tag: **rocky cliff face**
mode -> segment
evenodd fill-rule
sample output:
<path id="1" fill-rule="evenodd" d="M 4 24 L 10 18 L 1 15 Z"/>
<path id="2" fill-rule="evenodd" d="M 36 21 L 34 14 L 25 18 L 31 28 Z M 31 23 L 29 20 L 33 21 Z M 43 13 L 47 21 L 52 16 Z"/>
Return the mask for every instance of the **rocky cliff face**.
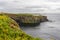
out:
<path id="1" fill-rule="evenodd" d="M 24 26 L 22 25 L 26 26 L 24 25 L 29 26 L 34 26 L 38 25 L 42 22 L 48 21 L 47 16 L 38 15 L 28 14 L 5 14 L 7 15 L 16 21 L 18 24 Z"/>
<path id="2" fill-rule="evenodd" d="M 0 13 L 0 40 L 40 40 L 42 39 L 35 38 L 28 35 L 20 29 L 17 23 L 13 20 L 7 16 L 5 15 L 1 15 Z"/>

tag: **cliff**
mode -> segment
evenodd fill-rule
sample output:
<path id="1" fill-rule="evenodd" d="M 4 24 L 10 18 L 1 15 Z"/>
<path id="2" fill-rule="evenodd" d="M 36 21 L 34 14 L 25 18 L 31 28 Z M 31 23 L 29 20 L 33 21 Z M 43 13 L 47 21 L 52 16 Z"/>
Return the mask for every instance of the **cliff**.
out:
<path id="1" fill-rule="evenodd" d="M 48 21 L 47 16 L 37 15 L 38 16 L 31 14 L 17 14 L 13 15 L 15 14 L 11 15 L 9 14 L 8 16 L 15 20 L 20 26 L 36 26 L 40 24 L 41 22 L 45 22 Z"/>
<path id="2" fill-rule="evenodd" d="M 40 24 L 42 22 L 48 21 L 47 16 L 38 15 L 28 14 L 4 14 L 7 15 L 13 19 L 21 26 L 36 26 Z"/>
<path id="3" fill-rule="evenodd" d="M 7 16 L 5 15 L 1 15 L 0 13 L 0 40 L 40 40 L 42 39 L 35 38 L 28 35 L 20 29 L 17 23 L 13 20 Z"/>

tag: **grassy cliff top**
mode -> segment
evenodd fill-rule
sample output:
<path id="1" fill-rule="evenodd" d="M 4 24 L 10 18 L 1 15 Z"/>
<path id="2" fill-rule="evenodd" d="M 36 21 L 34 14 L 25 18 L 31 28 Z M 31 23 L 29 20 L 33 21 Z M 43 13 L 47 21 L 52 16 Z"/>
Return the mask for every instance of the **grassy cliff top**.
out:
<path id="1" fill-rule="evenodd" d="M 10 17 L 15 20 L 20 20 L 20 22 L 25 23 L 37 23 L 41 21 L 40 19 L 44 19 L 45 18 L 41 15 L 31 14 L 13 14 L 3 13 L 4 15 L 8 15 Z"/>
<path id="2" fill-rule="evenodd" d="M 0 40 L 40 40 L 42 39 L 32 37 L 28 35 L 21 30 L 16 22 L 7 16 L 5 15 L 0 15 Z"/>

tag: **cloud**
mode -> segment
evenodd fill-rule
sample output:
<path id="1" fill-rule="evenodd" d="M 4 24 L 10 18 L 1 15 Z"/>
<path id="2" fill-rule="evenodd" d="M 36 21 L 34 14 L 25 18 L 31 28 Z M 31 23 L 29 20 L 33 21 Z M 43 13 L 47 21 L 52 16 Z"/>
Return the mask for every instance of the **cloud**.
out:
<path id="1" fill-rule="evenodd" d="M 46 1 L 53 2 L 60 2 L 60 0 L 48 0 Z"/>
<path id="2" fill-rule="evenodd" d="M 0 0 L 0 11 L 13 12 L 44 12 L 46 13 L 53 12 L 51 13 L 55 12 L 53 13 L 58 12 L 60 11 L 59 7 L 60 9 L 60 0 Z"/>

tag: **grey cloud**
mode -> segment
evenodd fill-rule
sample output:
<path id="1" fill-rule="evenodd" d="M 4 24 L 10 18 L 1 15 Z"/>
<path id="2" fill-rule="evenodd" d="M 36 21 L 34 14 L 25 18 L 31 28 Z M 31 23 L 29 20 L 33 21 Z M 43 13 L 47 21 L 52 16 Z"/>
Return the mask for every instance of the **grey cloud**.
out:
<path id="1" fill-rule="evenodd" d="M 53 2 L 60 2 L 60 0 L 48 0 L 46 1 Z"/>
<path id="2" fill-rule="evenodd" d="M 14 2 L 18 2 L 19 1 L 15 1 L 11 3 L 5 2 L 0 2 L 0 6 L 1 6 L 5 9 L 1 9 L 0 11 L 4 11 L 11 12 L 36 12 L 43 11 L 45 10 L 39 8 L 48 8 L 45 6 L 26 6 L 22 8 L 19 8 L 15 5 L 13 5 Z M 20 4 L 20 6 L 21 6 L 21 5 Z M 15 7 L 16 7 L 16 8 L 15 9 Z"/>
<path id="3" fill-rule="evenodd" d="M 41 6 L 28 6 L 24 8 L 47 8 L 47 6 L 43 5 L 39 5 Z"/>
<path id="4" fill-rule="evenodd" d="M 7 3 L 5 2 L 0 2 L 0 6 L 6 6 Z"/>
<path id="5" fill-rule="evenodd" d="M 36 4 L 36 5 L 33 4 L 34 1 L 32 3 L 26 0 L 24 0 L 24 2 L 22 2 L 21 0 L 19 1 L 18 0 L 15 1 L 13 0 L 12 2 L 9 2 L 9 1 L 8 2 L 5 2 L 3 1 L 3 2 L 0 2 L 0 7 L 3 7 L 3 9 L 0 9 L 0 11 L 7 11 L 7 12 L 45 12 L 46 11 L 47 12 L 48 11 L 60 10 L 60 9 L 59 9 L 60 7 L 59 8 L 58 7 L 56 8 L 55 6 L 54 9 L 52 9 L 53 7 L 51 5 L 49 5 L 49 3 L 46 2 L 43 0 L 43 2 L 48 4 L 43 4 L 42 2 L 41 5 L 38 5 L 39 3 Z M 48 0 L 48 2 L 50 1 L 51 2 L 57 1 L 57 0 Z M 25 4 L 28 4 L 28 5 L 25 5 Z M 19 8 L 22 7 L 22 8 Z M 60 1 L 58 0 L 58 1 Z M 24 3 L 26 3 L 24 4 Z M 46 10 L 46 9 L 48 9 Z M 38 0 L 37 0 L 38 1 Z M 46 1 L 47 1 L 47 0 Z M 31 3 L 31 4 L 30 3 Z M 33 5 L 32 4 L 33 4 Z M 54 6 L 54 5 L 53 5 Z M 56 5 L 57 6 L 57 5 Z"/>

